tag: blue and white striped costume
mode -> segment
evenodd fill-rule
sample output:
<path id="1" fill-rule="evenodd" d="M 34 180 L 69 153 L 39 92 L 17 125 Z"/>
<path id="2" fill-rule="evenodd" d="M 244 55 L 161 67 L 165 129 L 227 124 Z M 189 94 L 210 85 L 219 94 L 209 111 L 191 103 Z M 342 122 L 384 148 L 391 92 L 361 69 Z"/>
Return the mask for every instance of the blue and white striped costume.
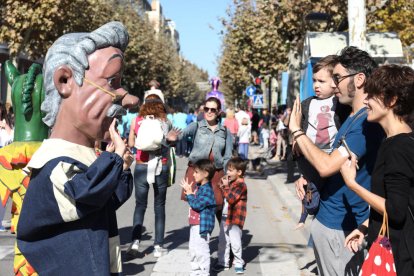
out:
<path id="1" fill-rule="evenodd" d="M 123 171 L 123 159 L 116 154 L 104 152 L 97 158 L 93 148 L 90 148 L 59 139 L 45 140 L 28 164 L 31 174 L 31 181 L 25 197 L 18 225 L 17 238 L 17 246 L 39 275 L 120 275 L 122 271 L 122 265 L 116 216 L 116 210 L 131 196 L 133 184 L 130 170 Z"/>

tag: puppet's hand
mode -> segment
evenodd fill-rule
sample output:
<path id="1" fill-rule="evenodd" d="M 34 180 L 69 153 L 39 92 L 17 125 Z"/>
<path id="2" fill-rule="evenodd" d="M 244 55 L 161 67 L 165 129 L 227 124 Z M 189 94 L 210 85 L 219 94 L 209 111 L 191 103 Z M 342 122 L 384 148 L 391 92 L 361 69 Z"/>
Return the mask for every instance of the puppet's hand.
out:
<path id="1" fill-rule="evenodd" d="M 133 161 L 133 157 L 134 159 L 132 152 L 128 149 L 127 149 L 124 154 L 123 157 L 124 162 L 123 169 L 123 170 L 127 170 L 131 165 Z"/>
<path id="2" fill-rule="evenodd" d="M 115 147 L 115 153 L 119 155 L 122 159 L 127 148 L 125 143 L 117 131 L 115 127 L 116 123 L 116 119 L 114 119 L 109 128 L 110 137 Z"/>

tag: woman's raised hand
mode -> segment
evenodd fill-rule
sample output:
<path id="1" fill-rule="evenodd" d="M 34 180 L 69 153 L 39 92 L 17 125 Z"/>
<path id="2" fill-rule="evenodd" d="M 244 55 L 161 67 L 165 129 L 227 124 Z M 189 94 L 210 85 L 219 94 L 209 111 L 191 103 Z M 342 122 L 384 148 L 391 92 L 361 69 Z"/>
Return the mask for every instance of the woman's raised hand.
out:
<path id="1" fill-rule="evenodd" d="M 169 141 L 174 141 L 178 140 L 178 136 L 181 134 L 181 130 L 177 128 L 174 128 L 168 132 L 166 139 Z"/>
<path id="2" fill-rule="evenodd" d="M 349 160 L 347 159 L 342 165 L 340 171 L 344 180 L 344 181 L 348 187 L 352 189 L 352 188 L 354 185 L 358 185 L 355 180 L 356 176 L 357 166 L 357 162 L 358 162 L 355 155 L 352 154 L 351 156 L 351 160 Z"/>

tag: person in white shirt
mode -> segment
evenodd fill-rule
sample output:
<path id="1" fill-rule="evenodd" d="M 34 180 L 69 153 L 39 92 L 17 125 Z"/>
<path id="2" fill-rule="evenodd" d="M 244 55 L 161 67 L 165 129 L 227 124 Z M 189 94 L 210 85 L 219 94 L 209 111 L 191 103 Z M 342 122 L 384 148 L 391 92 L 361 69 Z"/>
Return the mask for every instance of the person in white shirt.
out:
<path id="1" fill-rule="evenodd" d="M 249 126 L 251 124 L 250 119 L 250 118 L 249 114 L 245 111 L 244 110 L 243 108 L 239 107 L 239 110 L 235 113 L 235 117 L 239 124 L 239 128 L 242 124 L 242 122 L 244 118 L 246 118 L 248 122 Z"/>
<path id="2" fill-rule="evenodd" d="M 239 155 L 242 159 L 247 160 L 248 158 L 248 153 L 250 140 L 251 132 L 251 125 L 249 124 L 249 120 L 246 118 L 242 118 L 242 123 L 239 128 L 237 136 L 239 137 L 238 151 Z"/>

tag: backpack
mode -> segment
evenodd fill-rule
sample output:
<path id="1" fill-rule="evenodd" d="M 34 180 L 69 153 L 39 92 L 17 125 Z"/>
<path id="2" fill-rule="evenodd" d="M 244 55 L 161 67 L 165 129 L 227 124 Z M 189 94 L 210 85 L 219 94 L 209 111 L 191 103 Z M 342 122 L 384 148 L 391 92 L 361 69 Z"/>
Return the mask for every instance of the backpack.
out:
<path id="1" fill-rule="evenodd" d="M 138 150 L 147 151 L 153 151 L 161 149 L 161 143 L 164 137 L 164 130 L 163 132 L 161 121 L 157 119 L 152 115 L 149 115 L 140 120 L 138 118 L 135 124 L 139 124 L 136 126 L 136 130 L 137 135 L 135 141 L 135 146 Z"/>

